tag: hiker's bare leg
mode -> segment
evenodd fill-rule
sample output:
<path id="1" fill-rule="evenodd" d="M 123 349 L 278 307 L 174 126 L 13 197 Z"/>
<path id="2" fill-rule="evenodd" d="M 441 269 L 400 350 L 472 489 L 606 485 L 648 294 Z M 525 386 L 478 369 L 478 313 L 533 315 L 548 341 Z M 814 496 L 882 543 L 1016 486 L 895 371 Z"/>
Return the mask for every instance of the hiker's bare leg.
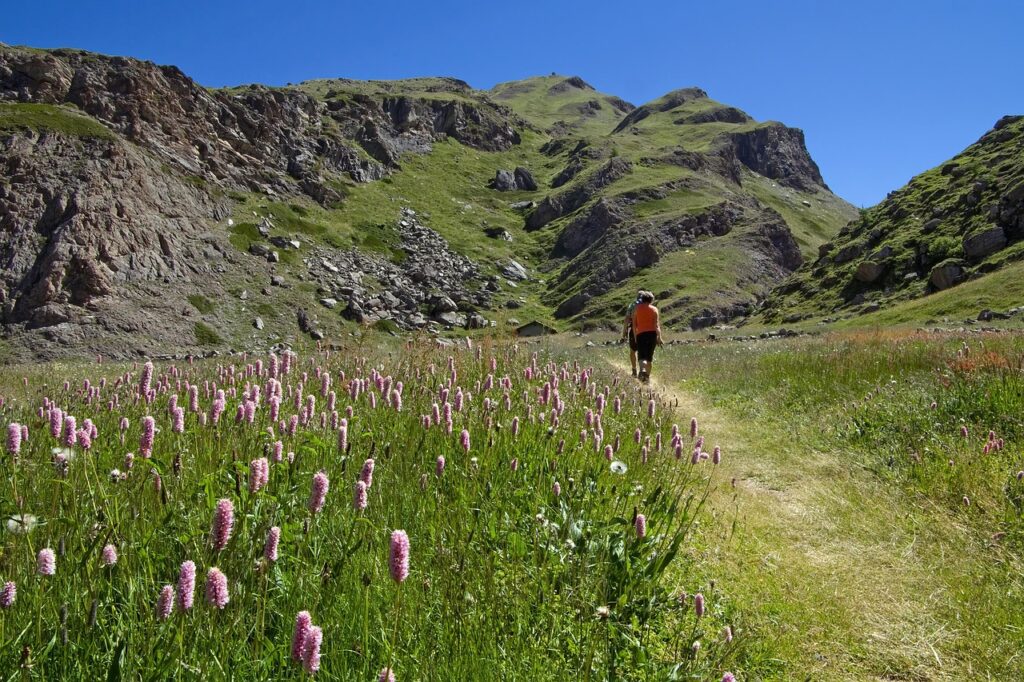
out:
<path id="1" fill-rule="evenodd" d="M 632 371 L 634 375 L 637 373 L 638 366 L 637 357 L 637 352 L 634 350 L 630 350 L 630 359 Z"/>

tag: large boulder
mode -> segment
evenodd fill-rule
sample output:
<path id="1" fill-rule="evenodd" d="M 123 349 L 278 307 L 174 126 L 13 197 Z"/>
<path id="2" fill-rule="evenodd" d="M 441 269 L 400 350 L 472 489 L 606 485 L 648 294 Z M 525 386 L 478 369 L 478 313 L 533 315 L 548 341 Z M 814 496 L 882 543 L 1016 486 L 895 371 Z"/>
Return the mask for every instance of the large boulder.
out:
<path id="1" fill-rule="evenodd" d="M 859 244 L 850 244 L 839 250 L 833 257 L 833 261 L 838 264 L 850 261 L 860 256 L 863 252 L 863 246 Z"/>
<path id="2" fill-rule="evenodd" d="M 959 262 L 950 260 L 936 265 L 932 270 L 929 276 L 929 280 L 935 289 L 940 290 L 944 290 L 954 286 L 962 281 L 965 275 L 965 271 L 963 265 Z"/>
<path id="3" fill-rule="evenodd" d="M 884 264 L 868 260 L 859 264 L 854 274 L 855 279 L 864 283 L 872 283 L 879 279 L 885 270 Z"/>
<path id="4" fill-rule="evenodd" d="M 963 252 L 968 259 L 978 261 L 1004 248 L 1007 244 L 1007 237 L 1002 227 L 995 226 L 971 233 L 963 241 Z"/>
<path id="5" fill-rule="evenodd" d="M 528 191 L 536 191 L 539 187 L 529 170 L 523 167 L 517 167 L 514 171 L 515 184 L 518 189 Z"/>
<path id="6" fill-rule="evenodd" d="M 499 169 L 496 173 L 495 177 L 492 182 L 493 189 L 500 191 L 514 191 L 516 188 L 516 179 L 513 172 L 503 169 Z"/>

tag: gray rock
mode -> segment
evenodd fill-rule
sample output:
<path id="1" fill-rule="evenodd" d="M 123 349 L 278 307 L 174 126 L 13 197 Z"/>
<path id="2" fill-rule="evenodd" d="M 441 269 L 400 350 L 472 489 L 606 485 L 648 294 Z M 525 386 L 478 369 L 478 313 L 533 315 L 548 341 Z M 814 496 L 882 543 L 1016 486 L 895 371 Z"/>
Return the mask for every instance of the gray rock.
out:
<path id="1" fill-rule="evenodd" d="M 528 274 L 525 267 L 515 260 L 511 260 L 503 266 L 501 272 L 507 277 L 512 280 L 521 281 L 528 279 Z"/>
<path id="2" fill-rule="evenodd" d="M 467 317 L 466 327 L 470 329 L 481 329 L 488 326 L 488 320 L 478 313 L 474 313 Z"/>
<path id="3" fill-rule="evenodd" d="M 435 319 L 444 324 L 451 327 L 465 327 L 467 321 L 465 315 L 453 312 L 444 312 L 434 316 Z"/>
<path id="4" fill-rule="evenodd" d="M 515 184 L 517 189 L 528 191 L 536 191 L 539 187 L 529 170 L 523 167 L 517 167 L 514 172 Z"/>
<path id="5" fill-rule="evenodd" d="M 333 309 L 337 306 L 338 302 L 335 298 L 326 297 L 325 298 L 321 298 L 319 302 L 325 307 L 329 309 Z"/>
<path id="6" fill-rule="evenodd" d="M 857 266 L 854 276 L 857 280 L 864 283 L 871 283 L 876 281 L 885 272 L 885 265 L 874 261 L 864 261 Z"/>
<path id="7" fill-rule="evenodd" d="M 244 301 L 248 299 L 248 294 L 247 290 L 244 290 L 240 293 L 239 298 L 240 300 Z"/>
<path id="8" fill-rule="evenodd" d="M 272 276 L 270 281 L 272 286 L 284 287 L 285 283 L 284 276 L 279 275 Z"/>
<path id="9" fill-rule="evenodd" d="M 1007 244 L 1007 237 L 1002 227 L 994 226 L 971 234 L 963 240 L 963 250 L 966 257 L 971 260 L 980 260 L 1004 248 Z"/>
<path id="10" fill-rule="evenodd" d="M 941 224 L 941 219 L 937 218 L 933 218 L 925 223 L 922 227 L 922 231 L 927 234 L 932 232 L 936 230 Z"/>
<path id="11" fill-rule="evenodd" d="M 944 290 L 956 285 L 963 280 L 965 273 L 965 269 L 959 263 L 953 262 L 944 262 L 934 267 L 929 276 L 929 280 L 934 287 L 938 290 Z"/>
<path id="12" fill-rule="evenodd" d="M 500 191 L 514 191 L 516 188 L 516 179 L 513 172 L 503 169 L 499 169 L 496 173 L 495 177 L 492 182 L 493 189 Z"/>
<path id="13" fill-rule="evenodd" d="M 256 242 L 250 244 L 248 249 L 249 253 L 255 256 L 265 258 L 269 256 L 272 250 L 264 244 Z"/>
<path id="14" fill-rule="evenodd" d="M 264 322 L 261 317 L 256 317 L 253 322 L 253 326 L 258 330 L 264 330 Z"/>
<path id="15" fill-rule="evenodd" d="M 838 251 L 833 258 L 833 261 L 838 264 L 850 261 L 860 256 L 863 252 L 863 247 L 859 244 L 850 244 Z"/>
<path id="16" fill-rule="evenodd" d="M 453 313 L 458 311 L 458 306 L 452 299 L 447 296 L 441 296 L 432 301 L 432 308 L 431 312 L 436 315 L 443 313 Z"/>
<path id="17" fill-rule="evenodd" d="M 273 263 L 278 263 L 280 260 L 280 254 L 276 251 L 271 251 L 267 257 L 268 262 Z"/>
<path id="18" fill-rule="evenodd" d="M 528 210 L 533 208 L 537 205 L 534 201 L 530 200 L 526 201 L 515 202 L 509 205 L 512 210 L 521 211 Z"/>

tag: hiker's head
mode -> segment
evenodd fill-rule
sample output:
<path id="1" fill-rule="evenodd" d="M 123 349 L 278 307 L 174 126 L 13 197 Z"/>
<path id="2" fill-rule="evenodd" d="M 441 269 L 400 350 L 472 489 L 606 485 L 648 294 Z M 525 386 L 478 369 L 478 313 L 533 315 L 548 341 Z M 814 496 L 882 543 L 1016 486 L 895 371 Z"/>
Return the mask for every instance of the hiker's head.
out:
<path id="1" fill-rule="evenodd" d="M 639 299 L 641 303 L 651 304 L 654 300 L 654 296 L 651 292 L 647 291 L 642 291 L 639 295 Z"/>
<path id="2" fill-rule="evenodd" d="M 644 290 L 639 290 L 636 296 L 636 302 L 640 302 L 644 293 L 645 293 Z"/>

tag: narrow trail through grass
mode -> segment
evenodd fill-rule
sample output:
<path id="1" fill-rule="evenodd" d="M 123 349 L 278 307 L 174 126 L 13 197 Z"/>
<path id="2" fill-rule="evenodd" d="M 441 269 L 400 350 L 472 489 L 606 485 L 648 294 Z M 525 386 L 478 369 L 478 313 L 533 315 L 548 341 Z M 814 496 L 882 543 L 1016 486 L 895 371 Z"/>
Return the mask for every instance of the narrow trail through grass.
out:
<path id="1" fill-rule="evenodd" d="M 675 404 L 681 426 L 695 416 L 710 443 L 723 446 L 722 480 L 710 506 L 714 520 L 705 530 L 705 563 L 746 618 L 737 630 L 749 640 L 747 679 L 945 680 L 977 678 L 962 650 L 964 636 L 949 616 L 956 611 L 956 597 L 940 574 L 953 562 L 959 571 L 971 572 L 967 533 L 939 510 L 920 507 L 858 466 L 851 454 L 808 450 L 794 434 L 780 432 L 778 425 L 739 420 L 718 409 L 681 384 L 670 384 L 654 378 L 650 387 Z M 609 362 L 625 371 L 629 368 L 612 357 Z"/>

